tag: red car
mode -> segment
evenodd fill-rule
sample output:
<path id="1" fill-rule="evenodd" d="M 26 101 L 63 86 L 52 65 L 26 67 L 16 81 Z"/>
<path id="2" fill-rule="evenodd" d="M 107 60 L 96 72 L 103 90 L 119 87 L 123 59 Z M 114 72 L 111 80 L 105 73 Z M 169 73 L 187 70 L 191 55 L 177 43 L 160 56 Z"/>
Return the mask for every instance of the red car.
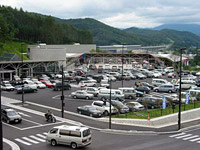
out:
<path id="1" fill-rule="evenodd" d="M 51 88 L 53 87 L 53 85 L 50 81 L 46 80 L 41 80 L 42 83 L 46 85 L 46 87 Z"/>

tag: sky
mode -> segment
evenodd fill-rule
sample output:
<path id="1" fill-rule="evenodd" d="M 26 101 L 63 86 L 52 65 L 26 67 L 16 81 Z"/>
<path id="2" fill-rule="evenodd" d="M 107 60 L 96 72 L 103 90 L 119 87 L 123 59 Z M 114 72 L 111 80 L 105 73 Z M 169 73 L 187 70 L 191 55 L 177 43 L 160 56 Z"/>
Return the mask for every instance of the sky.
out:
<path id="1" fill-rule="evenodd" d="M 40 13 L 41 14 L 54 16 L 63 19 L 89 18 L 93 18 L 98 20 L 108 25 L 118 28 L 127 28 L 131 27 L 148 28 L 154 27 L 163 24 L 200 24 L 200 0 L 0 0 L 0 5 L 4 5 L 19 9 L 22 8 L 24 11 Z"/>

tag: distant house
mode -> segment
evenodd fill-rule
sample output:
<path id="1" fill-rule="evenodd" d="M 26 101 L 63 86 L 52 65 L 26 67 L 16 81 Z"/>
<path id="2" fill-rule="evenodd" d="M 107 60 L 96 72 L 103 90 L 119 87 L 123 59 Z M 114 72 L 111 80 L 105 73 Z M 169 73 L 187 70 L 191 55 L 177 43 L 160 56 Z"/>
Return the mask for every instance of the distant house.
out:
<path id="1" fill-rule="evenodd" d="M 0 57 L 0 61 L 21 61 L 21 58 L 15 53 L 5 53 L 1 56 Z"/>

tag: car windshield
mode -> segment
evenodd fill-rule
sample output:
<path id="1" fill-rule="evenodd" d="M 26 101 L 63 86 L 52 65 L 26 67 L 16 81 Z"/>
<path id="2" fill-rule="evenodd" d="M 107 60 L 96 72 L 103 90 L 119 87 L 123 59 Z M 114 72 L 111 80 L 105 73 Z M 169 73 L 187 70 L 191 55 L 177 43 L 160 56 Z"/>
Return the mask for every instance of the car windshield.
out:
<path id="1" fill-rule="evenodd" d="M 8 111 L 7 114 L 9 116 L 14 116 L 18 114 L 14 111 Z"/>
<path id="2" fill-rule="evenodd" d="M 5 84 L 5 87 L 11 87 L 11 84 Z"/>

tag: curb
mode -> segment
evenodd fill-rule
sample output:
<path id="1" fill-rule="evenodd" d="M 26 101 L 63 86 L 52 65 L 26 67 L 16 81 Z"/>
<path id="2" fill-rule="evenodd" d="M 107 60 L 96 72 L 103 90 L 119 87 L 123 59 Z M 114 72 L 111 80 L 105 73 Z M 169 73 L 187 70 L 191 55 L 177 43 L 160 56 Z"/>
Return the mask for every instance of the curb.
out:
<path id="1" fill-rule="evenodd" d="M 11 150 L 20 150 L 20 147 L 15 143 L 7 139 L 3 138 L 3 142 L 4 142 L 11 146 Z"/>

